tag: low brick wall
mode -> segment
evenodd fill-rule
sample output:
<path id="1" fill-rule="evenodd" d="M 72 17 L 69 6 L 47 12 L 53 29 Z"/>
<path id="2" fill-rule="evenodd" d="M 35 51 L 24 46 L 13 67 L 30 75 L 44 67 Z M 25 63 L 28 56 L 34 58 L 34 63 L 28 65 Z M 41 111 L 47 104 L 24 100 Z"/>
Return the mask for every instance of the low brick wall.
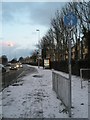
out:
<path id="1" fill-rule="evenodd" d="M 69 111 L 69 79 L 61 75 L 60 76 L 60 72 L 53 70 L 52 73 L 52 85 L 53 83 L 52 87 L 53 85 L 53 90 L 56 92 L 57 96 L 63 103 L 68 111 Z"/>

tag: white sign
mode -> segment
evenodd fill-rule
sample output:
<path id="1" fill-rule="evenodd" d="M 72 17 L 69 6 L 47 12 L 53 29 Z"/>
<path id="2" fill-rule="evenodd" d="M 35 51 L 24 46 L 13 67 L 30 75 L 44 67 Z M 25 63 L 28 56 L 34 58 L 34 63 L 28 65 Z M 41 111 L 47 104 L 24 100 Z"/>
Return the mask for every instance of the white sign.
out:
<path id="1" fill-rule="evenodd" d="M 49 64 L 49 59 L 44 59 L 44 65 L 45 67 L 49 67 L 50 63 Z"/>

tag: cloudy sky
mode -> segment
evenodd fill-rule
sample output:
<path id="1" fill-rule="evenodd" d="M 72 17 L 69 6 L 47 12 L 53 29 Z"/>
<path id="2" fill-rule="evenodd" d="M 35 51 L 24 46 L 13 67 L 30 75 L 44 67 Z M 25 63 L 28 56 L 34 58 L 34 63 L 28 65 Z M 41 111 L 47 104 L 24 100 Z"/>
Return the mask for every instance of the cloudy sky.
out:
<path id="1" fill-rule="evenodd" d="M 12 58 L 15 57 L 19 58 L 20 56 L 24 56 L 23 57 L 31 55 L 31 52 L 35 49 L 35 45 L 39 42 L 37 41 L 44 36 L 49 28 L 50 28 L 50 22 L 51 18 L 53 18 L 55 14 L 55 12 L 58 8 L 60 10 L 62 6 L 64 6 L 65 3 L 61 2 L 3 2 L 1 3 L 0 4 L 0 16 L 3 16 L 1 17 L 0 18 L 0 25 L 3 28 L 0 27 L 0 49 L 1 47 L 2 45 L 2 52 L 0 51 L 0 57 L 2 53 L 3 54 L 4 54 L 8 56 L 8 58 Z M 36 29 L 39 29 L 39 31 L 36 31 Z M 2 30 L 2 34 L 1 33 Z M 39 35 L 40 33 L 40 37 Z"/>

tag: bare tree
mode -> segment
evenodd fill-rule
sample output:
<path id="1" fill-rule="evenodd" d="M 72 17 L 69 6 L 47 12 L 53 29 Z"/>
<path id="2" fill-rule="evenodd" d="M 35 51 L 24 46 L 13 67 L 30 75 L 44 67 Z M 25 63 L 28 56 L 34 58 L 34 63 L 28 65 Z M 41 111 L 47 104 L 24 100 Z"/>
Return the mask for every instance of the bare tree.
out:
<path id="1" fill-rule="evenodd" d="M 51 27 L 46 34 L 41 40 L 39 43 L 38 48 L 43 49 L 46 51 L 47 49 L 48 56 L 49 54 L 52 59 L 54 57 L 51 55 L 55 54 L 55 56 L 54 56 L 58 61 L 61 60 L 65 60 L 66 58 L 66 51 L 68 51 L 68 40 L 70 36 L 68 31 L 68 27 L 65 26 L 63 20 L 65 15 L 67 15 L 67 13 L 72 12 L 76 15 L 78 20 L 77 25 L 78 26 L 74 26 L 72 30 L 72 47 L 75 46 L 75 59 L 77 60 L 79 59 L 78 46 L 79 45 L 81 40 L 82 40 L 82 36 L 85 36 L 87 40 L 87 46 L 89 43 L 89 33 L 90 35 L 89 26 L 88 17 L 90 13 L 89 12 L 89 7 L 88 2 L 86 2 L 83 0 L 83 2 L 72 2 L 68 3 L 63 7 L 61 11 L 57 10 L 55 14 L 55 16 L 51 21 Z"/>

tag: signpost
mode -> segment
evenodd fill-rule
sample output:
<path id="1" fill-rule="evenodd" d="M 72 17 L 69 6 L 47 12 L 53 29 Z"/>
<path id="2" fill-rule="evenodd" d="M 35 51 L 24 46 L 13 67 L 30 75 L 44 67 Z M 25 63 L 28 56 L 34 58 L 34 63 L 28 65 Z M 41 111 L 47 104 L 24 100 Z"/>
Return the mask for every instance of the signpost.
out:
<path id="1" fill-rule="evenodd" d="M 71 113 L 72 101 L 71 88 L 71 45 L 72 35 L 72 31 L 73 25 L 74 27 L 77 23 L 77 19 L 76 15 L 72 12 L 68 13 L 64 18 L 64 23 L 68 28 L 70 33 L 70 37 L 68 43 L 69 41 L 69 117 L 71 117 Z"/>
<path id="2" fill-rule="evenodd" d="M 51 59 L 48 58 L 44 59 L 44 68 L 50 68 L 50 60 Z"/>
<path id="3" fill-rule="evenodd" d="M 67 27 L 71 28 L 77 24 L 77 19 L 76 15 L 72 12 L 68 13 L 64 18 L 64 23 Z"/>

